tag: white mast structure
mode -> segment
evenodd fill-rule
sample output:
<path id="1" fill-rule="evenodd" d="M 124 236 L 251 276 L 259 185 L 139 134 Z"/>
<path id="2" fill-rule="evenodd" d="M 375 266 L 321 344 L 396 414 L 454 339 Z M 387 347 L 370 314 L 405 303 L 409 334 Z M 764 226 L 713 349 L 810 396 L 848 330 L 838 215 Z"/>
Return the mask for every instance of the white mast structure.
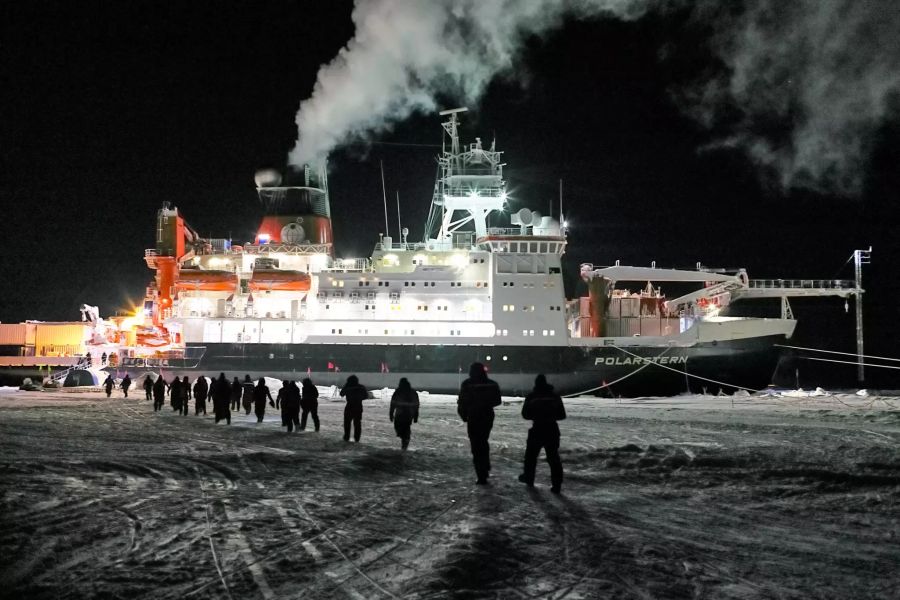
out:
<path id="1" fill-rule="evenodd" d="M 489 150 L 484 150 L 480 137 L 461 152 L 458 131 L 458 113 L 465 112 L 468 108 L 457 108 L 440 112 L 442 116 L 450 115 L 450 119 L 442 124 L 451 141 L 449 152 L 444 143 L 439 160 L 440 176 L 435 186 L 434 194 L 426 228 L 426 242 L 436 249 L 447 249 L 473 244 L 472 227 L 475 239 L 488 235 L 487 218 L 492 211 L 503 209 L 507 198 L 506 186 L 502 173 L 501 152 L 496 151 L 494 141 Z M 439 217 L 440 226 L 436 237 L 428 239 Z"/>

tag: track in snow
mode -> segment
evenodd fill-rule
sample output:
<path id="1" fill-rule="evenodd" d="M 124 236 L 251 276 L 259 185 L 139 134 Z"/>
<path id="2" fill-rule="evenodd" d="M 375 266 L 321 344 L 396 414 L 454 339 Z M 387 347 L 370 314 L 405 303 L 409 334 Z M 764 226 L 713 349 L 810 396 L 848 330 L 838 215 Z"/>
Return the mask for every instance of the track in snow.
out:
<path id="1" fill-rule="evenodd" d="M 900 589 L 900 460 L 900 413 L 888 405 L 857 407 L 774 403 L 750 410 L 700 398 L 684 409 L 678 402 L 568 402 L 569 419 L 563 423 L 564 496 L 549 495 L 547 465 L 539 465 L 538 488 L 529 491 L 517 482 L 526 429 L 515 403 L 500 408 L 494 430 L 492 485 L 476 488 L 465 433 L 451 404 L 425 404 L 409 452 L 400 451 L 382 400 L 367 404 L 360 445 L 342 442 L 340 403 L 321 403 L 322 431 L 286 435 L 272 413 L 261 426 L 241 414 L 230 427 L 207 418 L 154 412 L 147 401 L 80 397 L 74 402 L 62 395 L 0 396 L 0 506 L 1 596 L 38 598 L 128 597 L 133 598 L 627 598 L 887 598 Z"/>

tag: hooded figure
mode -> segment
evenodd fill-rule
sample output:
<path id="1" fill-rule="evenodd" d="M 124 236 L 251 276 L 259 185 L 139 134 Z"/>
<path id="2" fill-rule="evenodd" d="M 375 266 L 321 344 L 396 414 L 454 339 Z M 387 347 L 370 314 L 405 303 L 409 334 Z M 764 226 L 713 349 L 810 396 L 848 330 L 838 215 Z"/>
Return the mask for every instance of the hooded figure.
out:
<path id="1" fill-rule="evenodd" d="M 236 375 L 230 385 L 230 410 L 239 412 L 241 404 L 241 398 L 244 393 L 245 395 L 245 386 L 240 381 Z"/>
<path id="2" fill-rule="evenodd" d="M 188 376 L 183 376 L 182 381 L 181 387 L 182 405 L 182 415 L 186 416 L 189 411 L 189 401 L 191 398 L 191 387 Z"/>
<path id="3" fill-rule="evenodd" d="M 411 434 L 411 424 L 418 421 L 419 407 L 419 398 L 417 392 L 413 390 L 407 378 L 401 378 L 397 388 L 392 396 L 389 411 L 389 418 L 394 424 L 395 432 L 401 439 L 401 449 L 407 449 Z"/>
<path id="4" fill-rule="evenodd" d="M 174 377 L 172 381 L 169 385 L 170 404 L 175 412 L 180 414 L 181 411 L 182 395 L 181 389 L 182 385 L 181 381 L 178 377 Z"/>
<path id="5" fill-rule="evenodd" d="M 213 382 L 212 391 L 213 405 L 216 423 L 223 419 L 230 425 L 231 414 L 230 407 L 231 389 L 224 373 L 220 373 L 219 377 Z"/>
<path id="6" fill-rule="evenodd" d="M 253 404 L 253 395 L 254 385 L 248 373 L 246 375 L 243 383 L 242 402 L 246 414 L 249 415 Z M 234 403 L 233 409 L 237 410 L 240 408 L 239 403 Z M 234 381 L 238 381 L 236 377 Z M 241 400 L 240 396 L 238 400 Z"/>
<path id="7" fill-rule="evenodd" d="M 196 382 L 193 387 L 193 393 L 195 401 L 195 416 L 199 415 L 201 412 L 205 415 L 207 414 L 206 405 L 206 399 L 209 392 L 208 384 L 205 377 L 202 376 L 197 378 Z"/>
<path id="8" fill-rule="evenodd" d="M 309 378 L 305 378 L 302 382 L 302 396 L 300 404 L 302 411 L 299 427 L 300 431 L 305 430 L 308 415 L 311 415 L 317 433 L 321 427 L 317 413 L 318 403 L 318 391 L 316 387 Z"/>
<path id="9" fill-rule="evenodd" d="M 264 377 L 260 377 L 257 384 L 253 389 L 253 402 L 258 424 L 259 423 L 263 422 L 266 406 L 266 400 L 272 402 L 273 400 L 268 387 L 266 386 Z"/>
<path id="10" fill-rule="evenodd" d="M 161 410 L 163 406 L 166 392 L 166 382 L 160 373 L 153 385 L 154 412 L 156 412 Z"/>
<path id="11" fill-rule="evenodd" d="M 126 374 L 122 381 L 120 386 L 123 391 L 125 399 L 128 397 L 128 391 L 131 387 L 132 381 L 129 375 L 130 374 Z"/>
<path id="12" fill-rule="evenodd" d="M 144 376 L 143 388 L 145 392 L 145 400 L 152 400 L 153 396 L 152 394 L 153 388 L 154 383 L 148 374 Z"/>
<path id="13" fill-rule="evenodd" d="M 111 392 L 115 385 L 115 382 L 112 375 L 109 374 L 103 385 L 104 385 L 106 393 L 107 398 L 111 397 Z"/>
<path id="14" fill-rule="evenodd" d="M 536 377 L 533 391 L 525 399 L 522 409 L 523 418 L 534 422 L 528 433 L 523 472 L 518 479 L 530 487 L 534 484 L 537 459 L 542 448 L 546 451 L 546 458 L 551 470 L 551 492 L 559 494 L 563 477 L 563 470 L 559 454 L 560 432 L 557 422 L 567 417 L 561 397 L 555 393 L 553 386 L 548 384 L 544 375 L 540 374 Z"/>
<path id="15" fill-rule="evenodd" d="M 483 364 L 475 362 L 470 366 L 469 377 L 461 385 L 458 400 L 458 414 L 466 424 L 478 484 L 486 484 L 490 469 L 490 449 L 488 443 L 494 420 L 494 408 L 502 403 L 501 394 L 498 384 L 488 378 Z"/>
<path id="16" fill-rule="evenodd" d="M 301 398 L 301 392 L 295 381 L 288 381 L 283 388 L 282 402 L 281 406 L 282 410 L 283 420 L 289 433 L 295 429 L 300 430 L 300 422 L 299 417 Z"/>
<path id="17" fill-rule="evenodd" d="M 346 403 L 344 413 L 344 441 L 349 441 L 351 423 L 353 424 L 354 440 L 359 443 L 361 435 L 361 421 L 363 409 L 362 401 L 368 398 L 368 392 L 365 387 L 359 383 L 357 376 L 352 375 L 347 378 L 345 385 L 340 392 L 340 396 L 346 398 Z"/>

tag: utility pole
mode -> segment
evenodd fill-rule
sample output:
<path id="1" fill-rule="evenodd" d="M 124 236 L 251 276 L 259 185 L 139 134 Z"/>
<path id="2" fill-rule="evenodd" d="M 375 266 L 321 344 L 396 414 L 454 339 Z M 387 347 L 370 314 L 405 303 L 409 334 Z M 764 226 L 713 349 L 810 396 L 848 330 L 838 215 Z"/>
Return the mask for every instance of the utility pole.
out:
<path id="1" fill-rule="evenodd" d="M 863 325 L 862 298 L 862 265 L 866 264 L 870 264 L 870 259 L 872 248 L 871 246 L 866 250 L 856 249 L 853 254 L 855 273 L 855 279 L 856 293 L 855 297 L 856 323 L 857 363 L 858 365 L 857 376 L 859 385 L 864 384 L 864 348 Z"/>

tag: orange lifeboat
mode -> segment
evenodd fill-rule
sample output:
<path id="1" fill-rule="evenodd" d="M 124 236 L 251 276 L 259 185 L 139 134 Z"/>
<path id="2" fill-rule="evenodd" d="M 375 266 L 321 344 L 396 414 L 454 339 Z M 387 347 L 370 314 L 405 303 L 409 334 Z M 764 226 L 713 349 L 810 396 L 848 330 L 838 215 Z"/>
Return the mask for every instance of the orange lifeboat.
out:
<path id="1" fill-rule="evenodd" d="M 234 291 L 237 286 L 237 277 L 234 273 L 229 271 L 207 270 L 182 270 L 179 274 L 178 279 L 175 283 L 175 287 L 179 290 L 222 291 Z"/>
<path id="2" fill-rule="evenodd" d="M 308 273 L 298 271 L 271 269 L 259 269 L 254 271 L 249 282 L 249 289 L 252 291 L 308 291 L 311 286 L 311 279 Z"/>

